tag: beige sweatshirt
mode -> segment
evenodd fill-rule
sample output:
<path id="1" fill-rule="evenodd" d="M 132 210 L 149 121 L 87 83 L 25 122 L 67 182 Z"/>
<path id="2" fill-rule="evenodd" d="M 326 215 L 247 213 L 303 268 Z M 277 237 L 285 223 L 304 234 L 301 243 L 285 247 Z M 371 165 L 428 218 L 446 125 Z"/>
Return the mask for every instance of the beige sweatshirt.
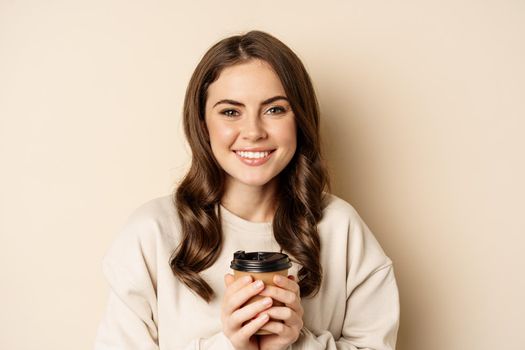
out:
<path id="1" fill-rule="evenodd" d="M 117 349 L 122 350 L 233 349 L 228 339 L 221 331 L 220 304 L 225 289 L 223 280 L 224 274 L 232 272 L 229 267 L 234 252 L 238 250 L 253 251 L 280 251 L 279 246 L 273 236 L 271 223 L 257 223 L 244 220 L 221 206 L 221 216 L 223 232 L 223 248 L 216 263 L 201 274 L 217 294 L 215 299 L 208 304 L 175 278 L 169 266 L 170 255 L 180 240 L 180 223 L 171 196 L 167 195 L 152 200 L 142 205 L 133 212 L 108 251 L 103 262 L 103 271 L 110 287 L 107 310 L 99 327 L 95 342 L 95 350 Z M 321 240 L 321 260 L 323 271 L 323 281 L 319 292 L 314 298 L 302 298 L 304 327 L 298 340 L 289 349 L 361 349 L 390 350 L 395 349 L 399 320 L 399 297 L 392 264 L 368 228 L 351 205 L 334 195 L 330 195 L 330 201 L 318 226 Z M 296 276 L 300 266 L 294 263 L 289 273 Z"/>

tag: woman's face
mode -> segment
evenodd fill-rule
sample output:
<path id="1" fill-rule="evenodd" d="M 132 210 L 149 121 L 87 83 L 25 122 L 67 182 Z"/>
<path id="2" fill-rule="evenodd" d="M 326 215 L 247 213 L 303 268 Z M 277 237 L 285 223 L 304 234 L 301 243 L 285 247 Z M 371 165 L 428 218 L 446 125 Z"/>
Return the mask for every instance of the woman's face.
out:
<path id="1" fill-rule="evenodd" d="M 240 64 L 224 68 L 217 79 L 208 88 L 205 109 L 205 123 L 209 133 L 212 152 L 227 175 L 227 185 L 265 186 L 279 174 L 291 160 L 296 150 L 296 125 L 294 115 L 280 80 L 269 64 L 264 61 L 254 59 Z"/>

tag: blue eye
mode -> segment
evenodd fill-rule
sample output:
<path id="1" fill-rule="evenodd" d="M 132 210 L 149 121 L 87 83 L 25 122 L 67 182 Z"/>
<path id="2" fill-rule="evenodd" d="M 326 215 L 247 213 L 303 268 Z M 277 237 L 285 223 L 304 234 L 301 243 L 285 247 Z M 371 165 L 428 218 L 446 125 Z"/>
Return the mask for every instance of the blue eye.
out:
<path id="1" fill-rule="evenodd" d="M 269 114 L 274 114 L 286 112 L 284 111 L 286 110 L 282 107 L 278 106 L 273 106 L 275 107 L 272 107 L 267 111 L 271 113 Z M 275 112 L 270 112 L 273 111 Z"/>

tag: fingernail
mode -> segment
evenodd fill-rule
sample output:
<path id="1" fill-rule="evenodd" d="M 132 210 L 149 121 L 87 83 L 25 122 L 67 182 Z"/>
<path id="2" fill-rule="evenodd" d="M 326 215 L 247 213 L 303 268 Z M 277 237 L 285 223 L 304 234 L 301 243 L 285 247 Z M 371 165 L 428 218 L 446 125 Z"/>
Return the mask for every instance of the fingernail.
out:
<path id="1" fill-rule="evenodd" d="M 244 276 L 243 278 L 243 282 L 248 283 L 250 283 L 252 278 L 250 277 L 252 276 L 247 275 L 249 276 Z"/>
<path id="2" fill-rule="evenodd" d="M 260 280 L 256 281 L 253 285 L 253 288 L 256 289 L 258 289 L 262 287 L 263 286 L 263 282 Z"/>
<path id="3" fill-rule="evenodd" d="M 283 281 L 283 278 L 279 275 L 275 275 L 275 280 L 278 284 L 279 283 Z"/>

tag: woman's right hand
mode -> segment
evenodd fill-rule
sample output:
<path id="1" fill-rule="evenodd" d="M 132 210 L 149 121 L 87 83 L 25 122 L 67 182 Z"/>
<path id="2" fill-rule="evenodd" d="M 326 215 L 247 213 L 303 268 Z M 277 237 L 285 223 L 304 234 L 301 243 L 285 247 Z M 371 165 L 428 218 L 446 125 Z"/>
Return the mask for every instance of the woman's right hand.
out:
<path id="1" fill-rule="evenodd" d="M 229 339 L 233 346 L 237 350 L 259 350 L 258 339 L 254 334 L 269 320 L 268 314 L 262 312 L 272 306 L 272 299 L 268 297 L 253 303 L 240 307 L 248 300 L 262 291 L 264 287 L 263 281 L 258 281 L 252 282 L 252 276 L 244 276 L 235 280 L 233 275 L 227 273 L 224 278 L 226 289 L 222 303 L 221 317 L 223 332 Z"/>

